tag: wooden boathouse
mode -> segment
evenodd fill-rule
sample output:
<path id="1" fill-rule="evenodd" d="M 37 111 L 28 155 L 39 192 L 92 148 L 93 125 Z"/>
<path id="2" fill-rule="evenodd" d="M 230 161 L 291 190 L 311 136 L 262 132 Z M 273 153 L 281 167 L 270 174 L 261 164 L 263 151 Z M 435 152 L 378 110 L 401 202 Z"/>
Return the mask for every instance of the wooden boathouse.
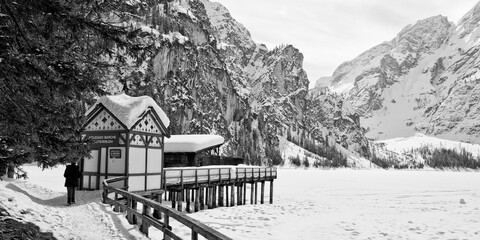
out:
<path id="1" fill-rule="evenodd" d="M 144 191 L 161 189 L 162 185 L 163 163 L 163 152 L 164 138 L 169 136 L 167 129 L 169 125 L 169 119 L 153 99 L 147 96 L 137 97 L 131 97 L 125 94 L 101 97 L 86 113 L 87 120 L 83 128 L 82 137 L 89 142 L 89 146 L 91 150 L 91 157 L 83 159 L 80 164 L 81 174 L 81 189 L 88 190 L 100 189 L 101 183 L 104 179 L 121 176 L 128 176 L 127 180 L 116 185 L 128 186 L 129 191 Z"/>

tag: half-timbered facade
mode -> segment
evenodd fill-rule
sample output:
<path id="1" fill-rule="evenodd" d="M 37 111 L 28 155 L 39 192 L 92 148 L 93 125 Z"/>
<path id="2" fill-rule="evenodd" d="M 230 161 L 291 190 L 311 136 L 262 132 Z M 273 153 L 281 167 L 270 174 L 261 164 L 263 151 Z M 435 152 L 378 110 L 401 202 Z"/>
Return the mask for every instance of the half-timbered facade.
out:
<path id="1" fill-rule="evenodd" d="M 128 176 L 128 182 L 119 182 L 119 187 L 128 186 L 128 191 L 144 191 L 160 189 L 162 185 L 162 174 L 164 163 L 164 137 L 169 135 L 167 129 L 169 121 L 162 109 L 156 104 L 152 98 L 146 96 L 138 97 L 131 97 L 124 94 L 102 97 L 87 112 L 87 121 L 83 128 L 82 137 L 89 140 L 89 144 L 91 151 L 91 157 L 83 159 L 81 163 L 81 189 L 99 189 L 103 180 L 108 178 L 120 176 Z"/>

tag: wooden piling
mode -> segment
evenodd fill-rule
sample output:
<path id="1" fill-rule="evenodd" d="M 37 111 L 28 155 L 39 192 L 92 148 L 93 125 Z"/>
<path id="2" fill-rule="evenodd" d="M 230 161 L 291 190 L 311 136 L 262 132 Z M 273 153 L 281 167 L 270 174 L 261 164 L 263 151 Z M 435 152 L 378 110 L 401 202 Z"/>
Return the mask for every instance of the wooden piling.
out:
<path id="1" fill-rule="evenodd" d="M 176 207 L 176 192 L 172 191 L 171 192 L 171 206 L 174 210 Z"/>
<path id="2" fill-rule="evenodd" d="M 207 187 L 205 188 L 206 192 L 206 204 L 209 210 L 210 209 L 212 208 L 211 195 L 212 192 L 211 187 Z"/>
<path id="3" fill-rule="evenodd" d="M 223 185 L 219 185 L 218 188 L 218 205 L 219 207 L 223 207 L 224 206 L 224 202 L 223 200 L 224 196 L 224 192 Z"/>
<path id="4" fill-rule="evenodd" d="M 230 196 L 231 197 L 230 206 L 235 206 L 235 187 L 232 183 L 231 187 Z"/>
<path id="5" fill-rule="evenodd" d="M 204 193 L 204 188 L 200 187 L 199 192 L 200 190 L 200 196 L 199 194 L 200 200 L 200 210 L 203 210 L 205 208 Z"/>
<path id="6" fill-rule="evenodd" d="M 256 181 L 254 184 L 254 204 L 257 204 L 257 194 L 258 186 Z"/>
<path id="7" fill-rule="evenodd" d="M 195 196 L 194 211 L 197 212 L 199 211 L 200 207 L 200 201 L 199 192 L 199 188 L 195 189 Z"/>
<path id="8" fill-rule="evenodd" d="M 265 181 L 262 181 L 261 184 L 261 196 L 260 203 L 263 204 L 264 204 L 264 199 L 265 185 Z"/>
<path id="9" fill-rule="evenodd" d="M 183 211 L 183 190 L 181 190 L 177 193 L 178 199 L 178 201 L 177 210 L 181 212 Z"/>
<path id="10" fill-rule="evenodd" d="M 216 208 L 217 206 L 217 186 L 215 185 L 213 185 L 212 190 L 212 208 Z"/>
<path id="11" fill-rule="evenodd" d="M 195 191 L 196 193 L 195 189 L 191 189 L 191 200 L 193 201 L 195 198 Z"/>
<path id="12" fill-rule="evenodd" d="M 185 194 L 186 200 L 185 198 L 186 206 L 186 212 L 189 213 L 191 212 L 190 207 L 190 191 L 189 189 L 185 189 Z"/>
<path id="13" fill-rule="evenodd" d="M 243 185 L 243 201 L 242 201 L 245 206 L 247 202 L 246 200 L 246 197 L 247 185 L 245 181 L 242 185 Z"/>
<path id="14" fill-rule="evenodd" d="M 244 185 L 238 185 L 237 188 L 237 205 L 242 205 L 242 186 Z"/>
<path id="15" fill-rule="evenodd" d="M 273 181 L 274 180 L 270 181 L 270 197 L 269 195 L 270 199 L 270 204 L 273 204 Z"/>
<path id="16" fill-rule="evenodd" d="M 229 193 L 229 186 L 227 185 L 225 185 L 225 206 L 228 207 L 229 207 L 229 196 L 230 198 Z"/>
<path id="17" fill-rule="evenodd" d="M 250 204 L 253 205 L 254 201 L 254 187 L 252 182 L 250 185 L 251 186 L 250 193 Z"/>

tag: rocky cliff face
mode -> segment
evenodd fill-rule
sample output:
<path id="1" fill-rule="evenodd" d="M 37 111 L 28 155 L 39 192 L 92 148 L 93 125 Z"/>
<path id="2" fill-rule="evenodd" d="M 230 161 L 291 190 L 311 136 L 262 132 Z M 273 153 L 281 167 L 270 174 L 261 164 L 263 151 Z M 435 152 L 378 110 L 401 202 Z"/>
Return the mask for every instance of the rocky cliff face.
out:
<path id="1" fill-rule="evenodd" d="M 295 136 L 305 138 L 305 132 L 312 127 L 305 125 L 305 114 L 308 110 L 308 82 L 307 75 L 302 67 L 303 57 L 299 50 L 290 45 L 280 46 L 270 51 L 264 45 L 253 42 L 246 28 L 232 18 L 227 9 L 220 4 L 204 0 L 142 1 L 127 1 L 133 16 L 129 24 L 148 34 L 156 35 L 158 40 L 152 43 L 152 55 L 148 61 L 139 63 L 122 81 L 109 83 L 107 90 L 113 93 L 127 87 L 131 95 L 146 94 L 154 97 L 172 121 L 170 129 L 173 134 L 198 133 L 211 133 L 223 135 L 228 140 L 222 151 L 226 154 L 243 157 L 247 163 L 270 163 L 279 159 L 278 137 L 285 137 L 293 132 Z M 320 123 L 314 119 L 310 119 L 316 127 Z"/>
<path id="2" fill-rule="evenodd" d="M 448 21 L 445 17 L 438 16 L 419 21 L 415 24 L 404 28 L 395 39 L 381 44 L 365 52 L 353 60 L 340 65 L 334 73 L 331 87 L 334 92 L 344 95 L 362 117 L 361 123 L 370 129 L 367 135 L 373 138 L 384 139 L 412 135 L 418 131 L 455 140 L 479 142 L 480 128 L 478 124 L 480 117 L 478 98 L 480 92 L 478 87 L 479 45 L 480 32 L 478 28 L 480 17 L 480 7 L 478 3 L 457 25 Z"/>

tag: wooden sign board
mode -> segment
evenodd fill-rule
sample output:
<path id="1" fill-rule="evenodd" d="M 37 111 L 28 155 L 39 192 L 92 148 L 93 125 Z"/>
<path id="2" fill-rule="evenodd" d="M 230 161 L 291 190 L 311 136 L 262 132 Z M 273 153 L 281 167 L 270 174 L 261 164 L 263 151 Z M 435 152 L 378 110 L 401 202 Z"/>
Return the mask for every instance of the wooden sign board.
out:
<path id="1" fill-rule="evenodd" d="M 100 132 L 96 133 L 87 133 L 86 138 L 87 139 L 91 141 L 90 146 L 95 147 L 112 147 L 119 146 L 119 134 L 117 133 L 111 133 Z"/>
<path id="2" fill-rule="evenodd" d="M 121 149 L 110 149 L 109 156 L 110 159 L 120 159 L 122 158 L 122 154 Z"/>

